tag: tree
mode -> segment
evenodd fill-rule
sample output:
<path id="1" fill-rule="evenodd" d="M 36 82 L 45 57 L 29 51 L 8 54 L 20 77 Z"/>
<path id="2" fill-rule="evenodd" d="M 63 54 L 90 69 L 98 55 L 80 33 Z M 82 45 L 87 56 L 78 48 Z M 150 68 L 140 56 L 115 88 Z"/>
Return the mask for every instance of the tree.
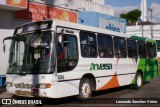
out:
<path id="1" fill-rule="evenodd" d="M 128 23 L 128 21 L 133 22 L 137 22 L 139 18 L 141 15 L 141 11 L 138 9 L 134 9 L 136 10 L 133 10 L 125 14 L 120 14 L 120 18 L 123 18 L 127 20 Z"/>

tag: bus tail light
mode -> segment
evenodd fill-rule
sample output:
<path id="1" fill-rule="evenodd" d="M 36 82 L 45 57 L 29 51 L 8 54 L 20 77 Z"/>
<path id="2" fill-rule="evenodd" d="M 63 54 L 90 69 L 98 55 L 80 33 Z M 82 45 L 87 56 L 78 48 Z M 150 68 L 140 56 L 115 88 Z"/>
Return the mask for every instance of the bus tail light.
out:
<path id="1" fill-rule="evenodd" d="M 36 84 L 35 88 L 46 89 L 46 88 L 50 88 L 51 86 L 51 84 L 49 83 L 42 83 L 40 84 Z"/>
<path id="2" fill-rule="evenodd" d="M 7 82 L 6 85 L 8 87 L 12 87 L 14 85 L 10 82 Z"/>

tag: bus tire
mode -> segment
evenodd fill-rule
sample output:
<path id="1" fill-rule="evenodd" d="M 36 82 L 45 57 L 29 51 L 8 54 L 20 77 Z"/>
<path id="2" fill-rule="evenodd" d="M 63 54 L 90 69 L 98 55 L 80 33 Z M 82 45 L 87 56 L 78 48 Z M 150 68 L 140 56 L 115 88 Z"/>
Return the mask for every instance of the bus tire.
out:
<path id="1" fill-rule="evenodd" d="M 143 79 L 141 73 L 137 72 L 136 74 L 135 83 L 133 84 L 133 88 L 137 90 L 141 88 L 143 84 Z"/>
<path id="2" fill-rule="evenodd" d="M 89 100 L 92 95 L 92 88 L 91 81 L 87 78 L 83 78 L 80 83 L 79 92 L 78 100 L 81 102 L 85 102 Z"/>

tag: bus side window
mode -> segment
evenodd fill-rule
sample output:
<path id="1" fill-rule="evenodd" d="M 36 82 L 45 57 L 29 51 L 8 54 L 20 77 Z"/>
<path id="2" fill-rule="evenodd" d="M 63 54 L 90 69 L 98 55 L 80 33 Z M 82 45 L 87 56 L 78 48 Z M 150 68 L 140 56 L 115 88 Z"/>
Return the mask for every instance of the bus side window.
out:
<path id="1" fill-rule="evenodd" d="M 152 58 L 153 56 L 152 57 L 153 53 L 153 50 L 152 43 L 147 43 L 147 52 L 148 58 Z"/>
<path id="2" fill-rule="evenodd" d="M 153 57 L 156 57 L 157 55 L 156 49 L 156 45 L 157 44 L 153 43 Z"/>
<path id="3" fill-rule="evenodd" d="M 155 44 L 151 43 L 147 43 L 147 53 L 149 58 L 153 58 L 156 57 L 156 48 Z"/>
<path id="4" fill-rule="evenodd" d="M 98 50 L 100 58 L 113 58 L 114 54 L 113 53 L 113 44 L 112 37 L 108 35 L 100 34 L 97 35 L 98 45 Z"/>
<path id="5" fill-rule="evenodd" d="M 133 40 L 127 39 L 127 43 L 128 57 L 131 58 L 136 58 L 138 55 L 137 48 L 137 44 L 135 40 Z"/>
<path id="6" fill-rule="evenodd" d="M 126 58 L 127 55 L 126 50 L 126 42 L 124 38 L 116 37 L 114 37 L 114 45 L 115 57 L 118 58 Z"/>
<path id="7" fill-rule="evenodd" d="M 58 60 L 64 59 L 63 58 L 64 54 L 62 45 L 58 40 L 57 45 L 57 56 Z"/>
<path id="8" fill-rule="evenodd" d="M 138 49 L 139 57 L 143 58 L 147 58 L 146 46 L 144 45 L 146 45 L 145 42 L 138 41 Z"/>
<path id="9" fill-rule="evenodd" d="M 77 44 L 77 40 L 76 36 L 72 35 L 71 35 L 65 34 L 67 35 L 63 35 L 62 43 L 57 43 L 57 66 L 58 72 L 63 72 L 70 71 L 74 69 L 78 62 L 78 51 Z"/>
<path id="10" fill-rule="evenodd" d="M 96 35 L 93 33 L 82 31 L 80 33 L 80 38 L 81 52 L 82 57 L 96 58 L 97 56 L 97 52 L 96 39 Z"/>

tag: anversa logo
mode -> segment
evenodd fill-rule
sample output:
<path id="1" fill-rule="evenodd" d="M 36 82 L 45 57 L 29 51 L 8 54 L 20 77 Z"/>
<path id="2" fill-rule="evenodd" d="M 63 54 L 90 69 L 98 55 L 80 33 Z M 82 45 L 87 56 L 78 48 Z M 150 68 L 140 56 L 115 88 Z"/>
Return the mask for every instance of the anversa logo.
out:
<path id="1" fill-rule="evenodd" d="M 104 63 L 100 64 L 96 64 L 92 63 L 91 62 L 90 71 L 101 70 L 111 70 L 112 68 L 112 64 L 111 63 L 107 63 L 103 64 Z"/>

